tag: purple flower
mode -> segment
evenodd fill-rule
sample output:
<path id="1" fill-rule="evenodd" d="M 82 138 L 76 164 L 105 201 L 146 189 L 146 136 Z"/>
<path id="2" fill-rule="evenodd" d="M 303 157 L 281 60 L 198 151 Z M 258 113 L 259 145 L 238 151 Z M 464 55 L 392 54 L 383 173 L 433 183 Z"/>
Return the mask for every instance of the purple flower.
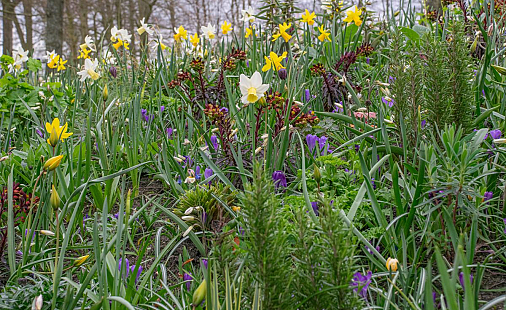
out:
<path id="1" fill-rule="evenodd" d="M 322 153 L 323 154 L 325 150 L 325 145 L 326 147 L 328 138 L 325 136 L 323 136 L 318 139 L 319 147 L 319 148 Z"/>
<path id="2" fill-rule="evenodd" d="M 195 169 L 195 177 L 198 181 L 201 177 L 201 170 L 200 166 L 197 165 Z"/>
<path id="3" fill-rule="evenodd" d="M 311 98 L 310 91 L 309 89 L 305 89 L 305 101 L 308 102 L 309 102 Z"/>
<path id="4" fill-rule="evenodd" d="M 139 266 L 139 268 L 136 275 L 135 283 L 137 283 L 142 272 L 143 268 L 142 266 Z M 130 274 L 133 274 L 134 270 L 135 272 L 136 265 L 132 265 L 129 270 Z M 128 276 L 128 271 L 127 273 L 127 278 Z"/>
<path id="5" fill-rule="evenodd" d="M 395 77 L 389 76 L 388 81 L 389 83 L 393 83 L 396 79 Z"/>
<path id="6" fill-rule="evenodd" d="M 118 268 L 120 272 L 120 276 L 122 272 L 122 265 L 123 263 L 124 262 L 125 266 L 125 278 L 128 277 L 130 271 L 130 267 L 128 259 L 126 257 L 123 262 L 123 258 L 120 258 L 118 264 Z"/>
<path id="7" fill-rule="evenodd" d="M 219 146 L 218 141 L 218 139 L 216 135 L 212 135 L 210 138 L 211 142 L 213 145 L 214 150 L 217 151 L 218 151 Z"/>
<path id="8" fill-rule="evenodd" d="M 204 176 L 206 180 L 207 179 L 211 177 L 214 173 L 212 169 L 210 168 L 206 168 L 204 172 Z"/>
<path id="9" fill-rule="evenodd" d="M 316 216 L 319 216 L 319 210 L 318 203 L 316 202 L 311 202 L 311 205 Z"/>
<path id="10" fill-rule="evenodd" d="M 498 139 L 501 138 L 502 132 L 498 129 L 494 129 L 496 130 L 493 130 L 489 132 L 491 137 L 494 139 Z"/>
<path id="11" fill-rule="evenodd" d="M 161 106 L 160 107 L 160 112 L 164 112 L 165 107 L 163 105 Z"/>
<path id="12" fill-rule="evenodd" d="M 207 270 L 208 267 L 208 260 L 206 259 L 202 259 L 202 263 Z"/>
<path id="13" fill-rule="evenodd" d="M 484 199 L 483 201 L 485 202 L 493 198 L 493 192 L 486 191 L 484 194 Z"/>
<path id="14" fill-rule="evenodd" d="M 38 128 L 36 128 L 36 133 L 42 138 L 44 138 L 44 135 L 42 131 Z"/>
<path id="15" fill-rule="evenodd" d="M 366 59 L 366 63 L 369 64 L 370 64 L 370 59 L 368 56 Z"/>
<path id="16" fill-rule="evenodd" d="M 353 292 L 358 292 L 360 289 L 359 296 L 360 296 L 365 299 L 367 298 L 367 294 L 368 286 L 370 285 L 372 276 L 372 272 L 370 270 L 367 274 L 363 275 L 359 272 L 355 273 L 350 284 L 351 287 L 355 287 Z"/>
<path id="17" fill-rule="evenodd" d="M 173 129 L 169 127 L 170 128 L 166 128 L 166 133 L 168 137 L 168 139 L 171 139 L 172 135 L 174 131 Z"/>
<path id="18" fill-rule="evenodd" d="M 376 184 L 374 178 L 371 178 L 371 181 L 373 189 L 376 189 Z"/>
<path id="19" fill-rule="evenodd" d="M 287 187 L 287 182 L 285 174 L 281 171 L 274 171 L 272 177 L 275 183 L 276 188 L 283 187 Z"/>
<path id="20" fill-rule="evenodd" d="M 202 211 L 201 218 L 201 222 L 204 224 L 207 222 L 208 216 L 206 212 L 204 211 Z"/>
<path id="21" fill-rule="evenodd" d="M 358 153 L 360 149 L 360 145 L 359 144 L 355 144 L 354 146 L 356 154 L 357 153 Z"/>
<path id="22" fill-rule="evenodd" d="M 113 78 L 116 78 L 117 76 L 117 71 L 116 67 L 112 66 L 109 68 L 109 72 Z"/>
<path id="23" fill-rule="evenodd" d="M 312 153 L 312 152 L 316 145 L 316 142 L 319 140 L 317 136 L 315 135 L 308 134 L 306 137 L 306 141 L 310 152 Z"/>
<path id="24" fill-rule="evenodd" d="M 223 106 L 220 110 L 221 112 L 228 113 L 228 108 L 224 107 Z"/>
<path id="25" fill-rule="evenodd" d="M 369 247 L 365 246 L 366 250 L 371 254 L 373 254 L 373 252 Z M 376 251 L 380 252 L 378 251 L 380 251 L 380 247 L 379 245 L 375 247 Z"/>
<path id="26" fill-rule="evenodd" d="M 191 282 L 193 279 L 191 275 L 185 272 L 183 276 L 183 281 L 186 281 L 186 285 L 187 291 L 190 291 L 191 286 Z"/>
<path id="27" fill-rule="evenodd" d="M 282 67 L 279 71 L 278 69 L 278 77 L 282 80 L 286 80 L 287 76 L 287 70 L 283 68 Z"/>
<path id="28" fill-rule="evenodd" d="M 389 107 L 393 107 L 394 101 L 394 100 L 390 98 L 382 97 L 381 99 L 383 103 L 389 106 Z"/>
<path id="29" fill-rule="evenodd" d="M 461 272 L 459 274 L 459 279 L 460 285 L 461 285 L 463 289 L 465 289 L 464 282 L 464 274 L 465 273 Z M 470 278 L 469 279 L 472 285 L 473 280 L 473 276 L 474 275 L 470 274 Z"/>
<path id="30" fill-rule="evenodd" d="M 421 123 L 421 128 L 423 129 L 426 125 L 426 120 L 422 120 Z"/>
<path id="31" fill-rule="evenodd" d="M 249 60 L 246 60 L 246 65 L 249 69 Z"/>

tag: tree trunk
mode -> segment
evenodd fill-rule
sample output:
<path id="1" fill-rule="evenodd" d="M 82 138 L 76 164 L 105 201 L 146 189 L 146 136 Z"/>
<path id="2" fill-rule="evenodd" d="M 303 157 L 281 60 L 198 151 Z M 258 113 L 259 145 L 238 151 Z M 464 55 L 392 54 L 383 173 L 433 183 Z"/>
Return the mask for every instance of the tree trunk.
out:
<path id="1" fill-rule="evenodd" d="M 2 0 L 3 18 L 2 22 L 3 26 L 3 54 L 12 55 L 13 45 L 13 31 L 12 31 L 14 11 L 14 7 L 13 3 L 9 0 Z"/>
<path id="2" fill-rule="evenodd" d="M 63 33 L 63 16 L 64 0 L 47 0 L 46 17 L 47 15 L 46 32 L 46 50 L 50 51 L 54 50 L 56 53 L 60 54 L 62 53 Z"/>
<path id="3" fill-rule="evenodd" d="M 442 8 L 441 5 L 441 0 L 425 0 L 426 9 L 430 12 L 431 11 L 436 11 L 437 13 L 441 13 Z"/>
<path id="4" fill-rule="evenodd" d="M 25 43 L 25 49 L 28 50 L 32 50 L 33 48 L 33 29 L 32 8 L 32 0 L 23 0 L 24 17 L 25 21 L 26 38 Z"/>

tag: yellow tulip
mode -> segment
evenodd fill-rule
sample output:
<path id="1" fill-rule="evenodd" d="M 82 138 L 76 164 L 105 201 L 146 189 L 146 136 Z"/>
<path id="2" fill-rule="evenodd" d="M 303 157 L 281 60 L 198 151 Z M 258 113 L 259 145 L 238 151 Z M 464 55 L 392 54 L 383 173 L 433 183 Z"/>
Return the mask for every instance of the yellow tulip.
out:
<path id="1" fill-rule="evenodd" d="M 57 155 L 59 156 L 55 156 L 47 160 L 43 167 L 44 170 L 52 171 L 57 168 L 60 164 L 63 157 L 63 155 Z"/>

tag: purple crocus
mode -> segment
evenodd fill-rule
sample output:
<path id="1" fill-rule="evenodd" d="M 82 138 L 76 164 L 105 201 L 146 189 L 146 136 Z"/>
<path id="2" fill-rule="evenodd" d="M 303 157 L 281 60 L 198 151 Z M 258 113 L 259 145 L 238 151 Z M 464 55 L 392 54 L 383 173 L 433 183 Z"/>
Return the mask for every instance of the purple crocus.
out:
<path id="1" fill-rule="evenodd" d="M 318 203 L 316 202 L 311 202 L 311 205 L 316 216 L 319 216 L 319 210 Z"/>
<path id="2" fill-rule="evenodd" d="M 383 103 L 389 106 L 390 108 L 393 107 L 394 101 L 394 100 L 390 98 L 382 97 L 381 99 Z"/>
<path id="3" fill-rule="evenodd" d="M 185 286 L 186 284 L 187 291 L 190 291 L 191 286 L 191 282 L 193 279 L 191 275 L 185 272 L 183 276 L 183 281 L 186 281 Z"/>
<path id="4" fill-rule="evenodd" d="M 36 133 L 42 138 L 44 138 L 44 135 L 42 131 L 38 128 L 36 128 Z"/>
<path id="5" fill-rule="evenodd" d="M 285 174 L 281 171 L 274 171 L 272 177 L 274 181 L 276 188 L 283 187 L 287 187 L 287 182 Z"/>
<path id="6" fill-rule="evenodd" d="M 326 148 L 327 144 L 327 142 L 328 138 L 325 136 L 323 136 L 318 139 L 319 147 L 319 148 L 322 153 L 323 154 Z"/>
<path id="7" fill-rule="evenodd" d="M 120 272 L 121 275 L 122 271 L 122 265 L 124 262 L 125 266 L 125 278 L 128 277 L 130 270 L 129 260 L 126 258 L 123 260 L 121 257 L 118 262 L 118 268 Z"/>
<path id="8" fill-rule="evenodd" d="M 459 280 L 460 284 L 465 291 L 464 280 L 464 274 L 465 273 L 461 272 L 459 274 Z M 473 280 L 473 276 L 474 275 L 470 274 L 470 278 L 469 279 L 472 285 Z"/>
<path id="9" fill-rule="evenodd" d="M 489 132 L 490 136 L 494 139 L 498 139 L 501 138 L 502 133 L 499 129 L 495 129 Z"/>
<path id="10" fill-rule="evenodd" d="M 160 112 L 164 112 L 165 107 L 163 105 L 161 106 L 160 107 Z"/>
<path id="11" fill-rule="evenodd" d="M 368 286 L 370 285 L 372 276 L 372 272 L 368 270 L 367 274 L 362 275 L 360 272 L 356 272 L 354 275 L 350 284 L 351 287 L 355 287 L 353 292 L 358 292 L 359 296 L 360 296 L 365 299 L 367 298 L 367 294 Z"/>
<path id="12" fill-rule="evenodd" d="M 426 124 L 426 120 L 422 120 L 421 123 L 421 127 L 422 129 L 425 128 Z"/>
<path id="13" fill-rule="evenodd" d="M 311 98 L 310 91 L 309 89 L 305 89 L 305 101 L 308 102 L 309 102 Z"/>
<path id="14" fill-rule="evenodd" d="M 206 270 L 208 267 L 208 260 L 206 259 L 202 259 L 202 263 Z"/>
<path id="15" fill-rule="evenodd" d="M 206 168 L 204 172 L 204 175 L 205 179 L 210 178 L 214 173 L 212 169 L 210 168 Z"/>
<path id="16" fill-rule="evenodd" d="M 195 169 L 195 177 L 198 181 L 201 177 L 201 170 L 200 166 L 197 165 Z"/>
<path id="17" fill-rule="evenodd" d="M 171 127 L 167 128 L 166 129 L 166 133 L 168 137 L 168 139 L 171 139 L 172 135 L 174 131 L 173 128 L 169 128 Z"/>
<path id="18" fill-rule="evenodd" d="M 308 134 L 306 137 L 306 141 L 310 152 L 312 153 L 314 148 L 315 148 L 316 144 L 317 141 L 319 140 L 317 136 L 315 135 Z"/>
<path id="19" fill-rule="evenodd" d="M 484 198 L 483 201 L 485 202 L 493 198 L 493 192 L 486 191 L 484 194 Z"/>
<path id="20" fill-rule="evenodd" d="M 213 147 L 215 151 L 218 151 L 219 146 L 218 141 L 218 139 L 216 135 L 211 135 L 210 139 L 212 144 L 213 144 Z"/>
<path id="21" fill-rule="evenodd" d="M 109 68 L 109 72 L 113 78 L 116 78 L 117 76 L 117 71 L 116 67 L 112 66 Z"/>
<path id="22" fill-rule="evenodd" d="M 136 276 L 135 283 L 137 283 L 142 272 L 143 268 L 142 266 L 139 266 Z M 134 270 L 135 272 L 136 265 L 132 265 L 129 270 L 130 274 L 133 274 Z M 127 278 L 129 274 L 127 271 Z"/>

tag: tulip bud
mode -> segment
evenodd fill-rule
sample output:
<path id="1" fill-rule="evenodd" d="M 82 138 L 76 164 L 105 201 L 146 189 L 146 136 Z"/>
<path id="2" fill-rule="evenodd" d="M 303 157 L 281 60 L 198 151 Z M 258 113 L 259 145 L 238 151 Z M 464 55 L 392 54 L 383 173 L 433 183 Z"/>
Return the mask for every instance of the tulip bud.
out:
<path id="1" fill-rule="evenodd" d="M 202 302 L 206 295 L 207 291 L 207 286 L 205 278 L 193 294 L 192 305 L 194 308 L 198 306 Z"/>
<path id="2" fill-rule="evenodd" d="M 32 304 L 32 310 L 41 310 L 43 306 L 43 297 L 42 295 L 38 295 L 40 296 L 35 297 Z"/>
<path id="3" fill-rule="evenodd" d="M 78 258 L 74 261 L 74 265 L 77 267 L 82 265 L 89 257 L 91 255 L 84 255 L 86 256 L 82 256 Z"/>
<path id="4" fill-rule="evenodd" d="M 387 260 L 386 265 L 387 270 L 391 271 L 392 272 L 396 272 L 398 269 L 398 260 L 394 258 L 390 258 L 390 256 Z"/>
<path id="5" fill-rule="evenodd" d="M 314 172 L 313 174 L 315 181 L 318 183 L 316 184 L 320 184 L 321 178 L 321 173 L 318 167 L 315 164 L 314 168 Z"/>
<path id="6" fill-rule="evenodd" d="M 493 65 L 492 66 L 496 71 L 502 75 L 506 75 L 506 68 L 504 67 Z"/>
<path id="7" fill-rule="evenodd" d="M 109 68 L 109 72 L 113 78 L 116 78 L 117 76 L 117 71 L 116 67 L 112 66 Z"/>
<path id="8" fill-rule="evenodd" d="M 104 101 L 107 101 L 108 97 L 108 89 L 107 84 L 105 84 L 103 90 L 102 96 Z"/>
<path id="9" fill-rule="evenodd" d="M 60 198 L 56 190 L 54 185 L 52 185 L 52 190 L 50 200 L 50 204 L 55 211 L 59 209 L 61 202 Z"/>
<path id="10" fill-rule="evenodd" d="M 52 171 L 56 169 L 60 164 L 63 157 L 63 155 L 58 155 L 60 156 L 55 156 L 47 160 L 43 167 L 44 170 Z"/>
<path id="11" fill-rule="evenodd" d="M 57 143 L 58 143 L 59 139 L 57 131 L 53 128 L 51 132 L 50 137 L 49 136 L 48 142 L 52 147 L 56 147 Z"/>
<path id="12" fill-rule="evenodd" d="M 279 71 L 278 69 L 278 77 L 282 80 L 286 80 L 287 78 L 287 70 L 283 68 L 282 67 Z"/>
<path id="13" fill-rule="evenodd" d="M 40 230 L 39 232 L 44 235 L 47 236 L 55 236 L 55 233 L 51 231 L 47 230 Z"/>

